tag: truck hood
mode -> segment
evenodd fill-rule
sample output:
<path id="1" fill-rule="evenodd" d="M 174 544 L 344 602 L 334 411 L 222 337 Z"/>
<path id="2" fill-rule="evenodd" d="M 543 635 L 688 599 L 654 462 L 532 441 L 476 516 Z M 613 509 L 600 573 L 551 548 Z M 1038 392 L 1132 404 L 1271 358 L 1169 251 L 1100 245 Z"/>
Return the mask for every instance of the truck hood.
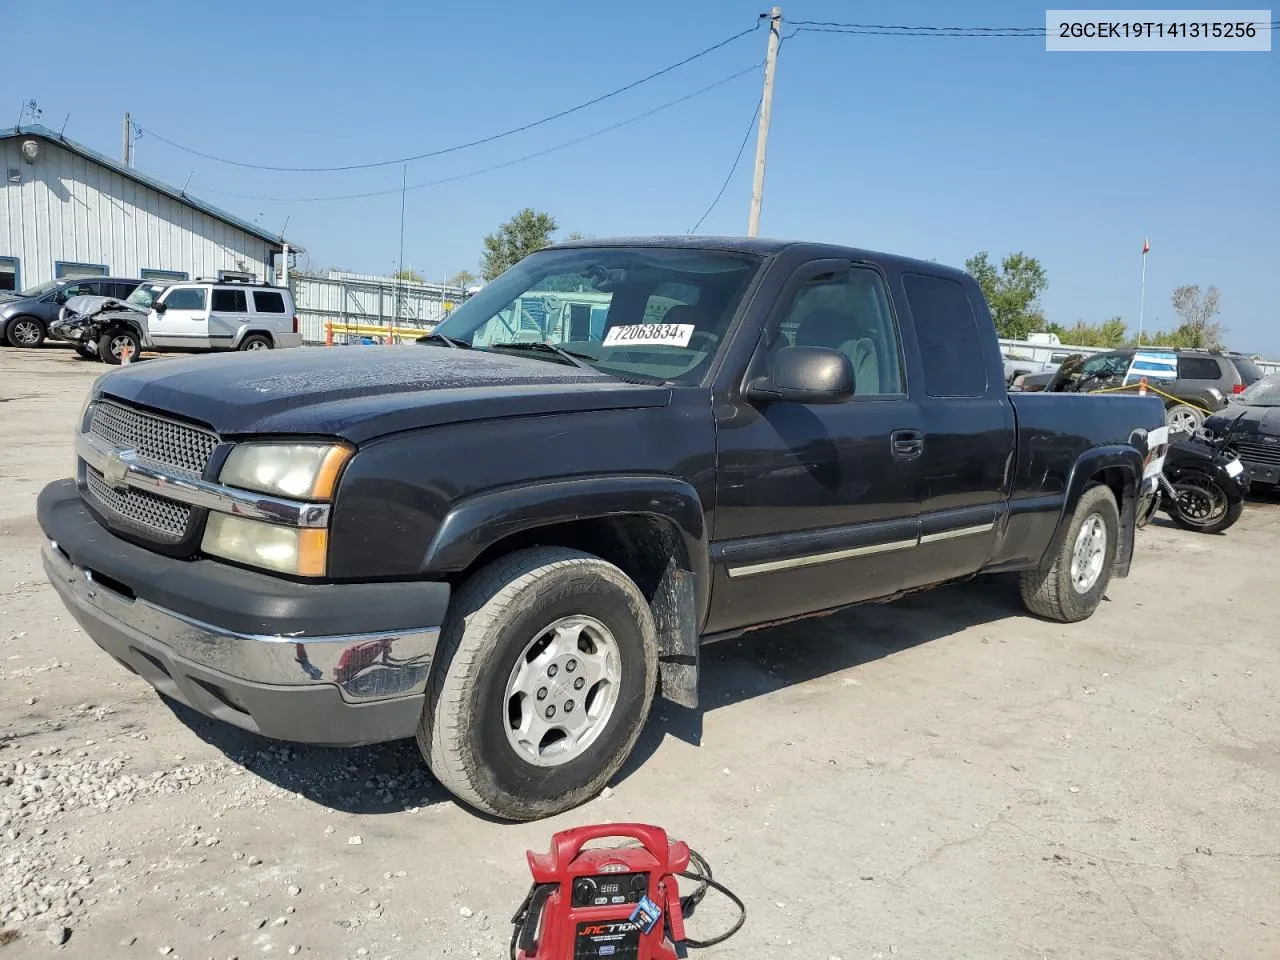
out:
<path id="1" fill-rule="evenodd" d="M 448 423 L 518 416 L 664 406 L 671 399 L 668 387 L 627 383 L 603 374 L 537 358 L 425 345 L 293 349 L 141 361 L 102 376 L 97 385 L 98 393 L 209 425 L 221 435 L 298 434 L 342 437 L 358 444 L 389 433 Z"/>
<path id="2" fill-rule="evenodd" d="M 103 308 L 109 306 L 111 310 L 136 314 L 140 318 L 145 317 L 148 311 L 143 310 L 115 298 L 93 295 L 79 295 L 68 299 L 64 306 L 68 316 L 72 314 L 86 315 Z"/>

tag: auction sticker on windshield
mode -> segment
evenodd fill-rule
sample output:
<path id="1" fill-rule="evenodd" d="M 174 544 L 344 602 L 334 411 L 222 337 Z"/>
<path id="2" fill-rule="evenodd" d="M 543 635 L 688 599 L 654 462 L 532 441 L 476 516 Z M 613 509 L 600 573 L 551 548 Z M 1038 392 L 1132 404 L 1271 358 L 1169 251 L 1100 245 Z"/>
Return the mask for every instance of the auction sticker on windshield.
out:
<path id="1" fill-rule="evenodd" d="M 627 345 L 662 345 L 680 347 L 686 347 L 689 343 L 696 326 L 692 324 L 666 324 L 658 323 L 618 326 L 610 329 L 604 339 L 603 346 L 607 347 Z"/>

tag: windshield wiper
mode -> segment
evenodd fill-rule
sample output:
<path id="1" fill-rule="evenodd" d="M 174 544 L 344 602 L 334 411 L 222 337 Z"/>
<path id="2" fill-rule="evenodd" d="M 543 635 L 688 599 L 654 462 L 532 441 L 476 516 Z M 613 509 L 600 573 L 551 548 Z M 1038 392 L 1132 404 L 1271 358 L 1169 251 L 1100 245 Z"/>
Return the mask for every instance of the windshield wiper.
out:
<path id="1" fill-rule="evenodd" d="M 595 367 L 584 361 L 588 359 L 594 359 L 590 355 L 567 350 L 549 343 L 538 341 L 495 344 L 490 344 L 490 349 L 497 350 L 527 350 L 553 353 L 579 368 L 598 372 Z"/>
<path id="2" fill-rule="evenodd" d="M 471 344 L 464 341 L 447 336 L 437 332 L 432 332 L 416 339 L 417 343 L 441 342 L 454 349 L 471 349 Z"/>

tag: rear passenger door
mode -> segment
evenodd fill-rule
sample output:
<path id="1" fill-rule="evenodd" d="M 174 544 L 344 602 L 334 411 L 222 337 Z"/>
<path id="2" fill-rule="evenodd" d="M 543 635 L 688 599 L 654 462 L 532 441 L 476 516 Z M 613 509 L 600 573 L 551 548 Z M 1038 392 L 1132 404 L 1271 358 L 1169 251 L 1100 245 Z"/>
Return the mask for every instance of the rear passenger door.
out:
<path id="1" fill-rule="evenodd" d="M 216 348 L 230 348 L 238 331 L 249 320 L 246 289 L 226 288 L 214 287 L 211 293 L 211 304 L 208 331 L 210 346 Z"/>
<path id="2" fill-rule="evenodd" d="M 997 340 L 984 305 L 972 302 L 969 289 L 958 280 L 943 276 L 904 272 L 900 278 L 913 323 L 924 388 L 918 392 L 924 423 L 924 451 L 921 460 L 921 562 L 933 583 L 977 572 L 990 556 L 1010 491 L 1014 445 L 1014 418 L 1004 385 L 989 373 L 996 368 Z"/>

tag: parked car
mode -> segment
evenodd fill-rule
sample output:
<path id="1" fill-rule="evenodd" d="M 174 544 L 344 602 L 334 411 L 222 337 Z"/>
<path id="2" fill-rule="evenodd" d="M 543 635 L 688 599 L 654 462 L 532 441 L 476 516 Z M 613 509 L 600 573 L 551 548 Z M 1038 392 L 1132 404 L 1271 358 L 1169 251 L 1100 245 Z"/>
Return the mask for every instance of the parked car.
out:
<path id="1" fill-rule="evenodd" d="M 1188 350 L 1164 351 L 1159 348 L 1148 348 L 1158 352 L 1176 353 L 1176 380 L 1150 383 L 1174 399 L 1164 398 L 1167 426 L 1175 433 L 1194 435 L 1208 414 L 1223 409 L 1231 397 L 1240 393 L 1260 378 L 1261 372 L 1248 356 L 1235 353 Z M 1064 362 L 1057 373 L 1032 375 L 1015 380 L 1013 387 L 1024 392 L 1047 390 L 1054 392 L 1092 391 L 1121 385 L 1130 370 L 1136 349 L 1124 349 L 1085 357 L 1077 354 L 1072 365 Z"/>
<path id="2" fill-rule="evenodd" d="M 56 334 L 75 343 L 82 355 L 95 355 L 108 364 L 119 364 L 125 356 L 136 356 L 143 350 L 187 352 L 217 350 L 260 350 L 300 346 L 302 341 L 292 294 L 285 288 L 247 282 L 187 281 L 163 284 L 145 283 L 122 302 L 95 300 L 69 302 L 66 313 L 53 328 Z"/>
<path id="3" fill-rule="evenodd" d="M 1205 420 L 1203 429 L 1208 438 L 1215 439 L 1223 437 L 1237 416 L 1244 414 L 1243 418 L 1236 427 L 1231 446 L 1243 462 L 1253 487 L 1275 488 L 1280 485 L 1280 375 L 1272 375 L 1255 382 L 1234 398 L 1223 411 Z"/>
<path id="4" fill-rule="evenodd" d="M 1140 489 L 1154 478 L 1164 448 L 1146 438 L 1164 419 L 1158 399 L 1008 396 L 994 326 L 977 283 L 964 272 L 927 262 L 829 245 L 683 237 L 570 243 L 534 253 L 485 286 L 420 343 L 376 350 L 333 349 L 133 365 L 99 378 L 76 430 L 77 477 L 48 485 L 38 499 L 46 570 L 62 599 L 94 641 L 165 694 L 206 714 L 272 738 L 349 746 L 415 735 L 434 776 L 464 802 L 507 819 L 540 818 L 593 797 L 628 757 L 657 691 L 681 705 L 696 707 L 700 642 L 986 572 L 1017 572 L 1026 608 L 1053 621 L 1080 621 L 1094 613 L 1112 577 L 1128 575 Z M 549 340 L 520 340 L 522 304 L 562 289 L 609 294 L 601 335 L 577 340 L 573 323 Z"/>
<path id="5" fill-rule="evenodd" d="M 1011 385 L 1018 377 L 1025 377 L 1033 374 L 1052 373 L 1057 370 L 1062 361 L 1071 354 L 1063 352 L 1051 354 L 1048 360 L 1038 360 L 1022 357 L 1003 355 L 1003 361 L 1006 383 Z"/>
<path id="6" fill-rule="evenodd" d="M 108 296 L 124 299 L 143 281 L 135 279 L 104 277 L 79 277 L 54 280 L 25 290 L 17 294 L 0 297 L 0 345 L 19 347 L 38 347 L 44 342 L 63 305 L 69 298 L 82 295 Z"/>

